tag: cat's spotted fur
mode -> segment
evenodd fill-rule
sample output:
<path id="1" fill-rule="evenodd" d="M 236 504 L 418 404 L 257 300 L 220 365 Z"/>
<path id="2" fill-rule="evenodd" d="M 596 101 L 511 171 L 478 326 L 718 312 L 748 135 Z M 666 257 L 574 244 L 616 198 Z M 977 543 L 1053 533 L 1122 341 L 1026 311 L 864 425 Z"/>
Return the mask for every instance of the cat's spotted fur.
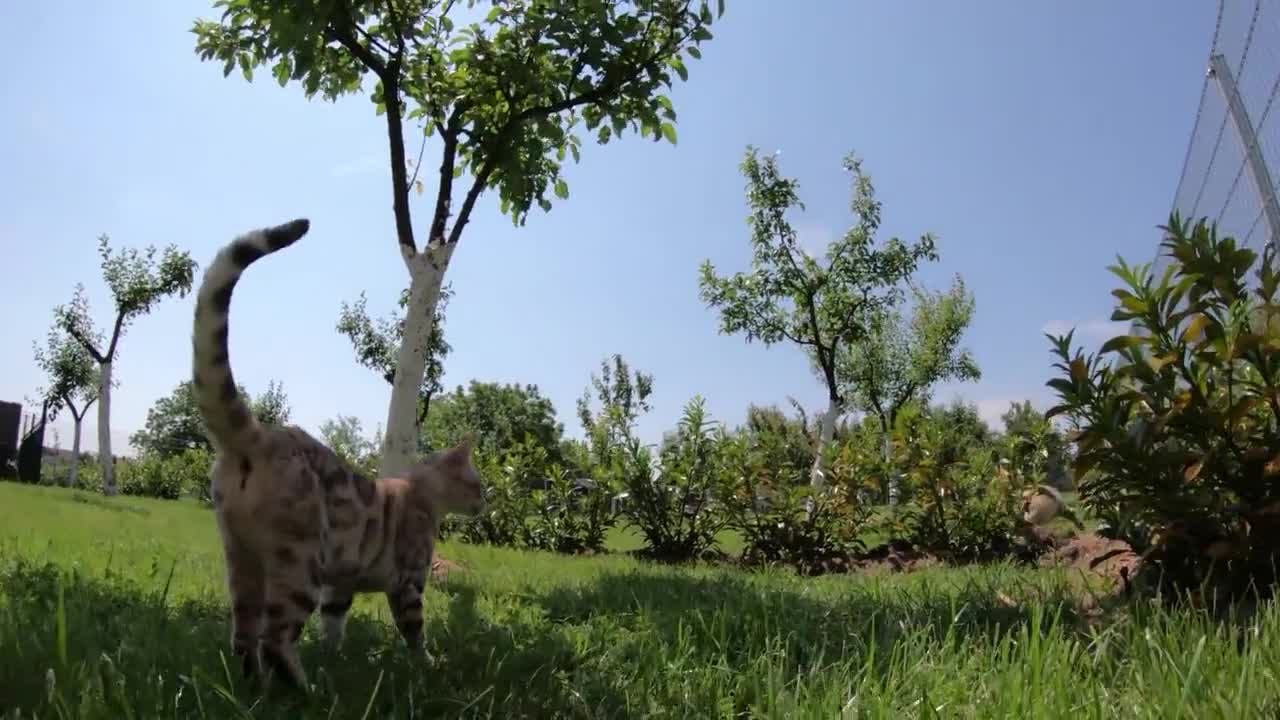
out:
<path id="1" fill-rule="evenodd" d="M 308 686 L 295 646 L 306 620 L 319 607 L 328 641 L 335 645 L 341 641 L 346 614 L 356 592 L 383 591 L 402 637 L 413 649 L 422 647 L 422 593 L 432 559 L 436 529 L 444 512 L 476 513 L 484 506 L 483 487 L 466 442 L 422 459 L 404 478 L 370 479 L 351 469 L 332 450 L 298 427 L 260 425 L 237 390 L 228 359 L 228 311 L 234 287 L 244 269 L 263 256 L 288 246 L 308 232 L 309 222 L 303 219 L 241 235 L 221 250 L 205 273 L 196 301 L 193 334 L 193 387 L 215 455 L 210 486 L 224 549 L 232 611 L 231 645 L 248 675 L 259 676 L 264 660 L 301 688 Z"/>

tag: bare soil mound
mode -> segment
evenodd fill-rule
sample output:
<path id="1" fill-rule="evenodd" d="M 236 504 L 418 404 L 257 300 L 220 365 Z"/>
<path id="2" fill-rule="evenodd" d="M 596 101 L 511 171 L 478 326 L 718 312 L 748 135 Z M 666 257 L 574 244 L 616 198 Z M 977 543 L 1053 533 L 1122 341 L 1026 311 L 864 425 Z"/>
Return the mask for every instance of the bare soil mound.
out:
<path id="1" fill-rule="evenodd" d="M 432 562 L 431 573 L 434 580 L 442 582 L 446 580 L 450 572 L 463 570 L 462 566 L 452 561 L 439 557 L 435 557 Z"/>
<path id="2" fill-rule="evenodd" d="M 1135 576 L 1141 559 L 1126 542 L 1110 539 L 1091 533 L 1086 533 L 1075 536 L 1062 546 L 1042 556 L 1040 562 L 1042 566 L 1066 565 L 1101 575 L 1123 586 Z"/>

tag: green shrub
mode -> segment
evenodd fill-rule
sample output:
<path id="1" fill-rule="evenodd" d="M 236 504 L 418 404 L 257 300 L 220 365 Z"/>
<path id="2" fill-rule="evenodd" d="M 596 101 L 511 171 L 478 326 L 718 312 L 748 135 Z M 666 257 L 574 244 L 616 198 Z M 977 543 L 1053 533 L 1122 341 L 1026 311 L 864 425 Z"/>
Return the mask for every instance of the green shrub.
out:
<path id="1" fill-rule="evenodd" d="M 1173 214 L 1162 246 L 1171 263 L 1158 279 L 1147 264 L 1130 267 L 1122 260 L 1110 269 L 1125 285 L 1112 293 L 1119 301 L 1111 319 L 1135 323 L 1139 331 L 1108 340 L 1094 356 L 1071 350 L 1072 333 L 1051 337 L 1061 376 L 1050 380 L 1062 403 L 1048 413 L 1068 416 L 1077 424 L 1075 469 L 1083 504 L 1146 558 L 1143 568 L 1175 590 L 1203 587 L 1231 596 L 1275 583 L 1280 541 L 1280 319 L 1275 296 L 1280 281 L 1271 247 L 1264 252 L 1253 287 L 1247 282 L 1258 257 L 1202 220 L 1191 227 Z"/>
<path id="2" fill-rule="evenodd" d="M 958 437 L 946 413 L 908 414 L 896 428 L 893 444 L 893 465 L 899 471 L 904 502 L 881 516 L 872 527 L 892 539 L 906 540 L 918 548 L 954 561 L 965 562 L 1004 557 L 1016 549 L 1015 539 L 1020 536 L 1020 517 L 1023 483 L 1017 475 L 1002 467 L 1007 459 L 1000 457 L 999 444 L 974 437 Z"/>
<path id="3" fill-rule="evenodd" d="M 526 524 L 525 543 L 527 547 L 563 553 L 600 552 L 604 550 L 604 543 L 608 530 L 617 522 L 612 507 L 613 493 L 607 480 L 575 478 L 571 472 L 553 464 L 548 470 L 544 487 L 533 490 L 530 494 L 528 506 L 533 510 Z"/>
<path id="4" fill-rule="evenodd" d="M 164 471 L 173 476 L 181 488 L 183 494 L 191 496 L 207 506 L 212 506 L 211 487 L 211 471 L 213 459 L 212 452 L 202 447 L 188 448 L 176 455 L 164 459 Z"/>
<path id="5" fill-rule="evenodd" d="M 165 457 L 157 453 L 146 453 L 137 458 L 130 459 L 122 458 L 117 464 L 118 485 L 122 494 L 167 499 L 176 499 L 188 494 L 210 505 L 210 474 L 212 454 L 204 448 L 189 448 L 179 453 Z"/>
<path id="6" fill-rule="evenodd" d="M 183 489 L 180 478 L 166 472 L 165 461 L 157 454 L 149 453 L 132 460 L 123 459 L 116 465 L 117 482 L 120 492 L 125 495 L 144 496 L 165 499 L 177 499 L 182 495 Z"/>
<path id="7" fill-rule="evenodd" d="M 547 473 L 545 448 L 536 443 L 523 443 L 512 448 L 501 459 L 483 451 L 476 451 L 476 463 L 486 487 L 486 510 L 474 518 L 449 517 L 441 525 L 441 536 L 446 538 L 455 536 L 467 543 L 503 546 L 519 546 L 526 542 L 528 534 L 526 521 L 531 512 L 528 488 Z"/>
<path id="8" fill-rule="evenodd" d="M 713 423 L 707 416 L 703 399 L 696 395 L 686 406 L 678 427 L 662 448 L 656 472 L 647 449 L 633 438 L 626 450 L 618 455 L 608 473 L 627 494 L 623 514 L 644 536 L 647 544 L 646 553 L 653 558 L 672 562 L 688 560 L 703 556 L 714 548 L 717 534 L 728 520 L 717 504 L 725 489 L 724 446 L 726 439 L 723 427 L 713 431 Z"/>
<path id="9" fill-rule="evenodd" d="M 858 534 L 867 516 L 864 506 L 851 500 L 851 492 L 829 484 L 829 491 L 817 492 L 808 482 L 808 468 L 773 464 L 769 445 L 753 443 L 749 438 L 736 438 L 724 444 L 727 484 L 724 505 L 728 526 L 740 532 L 744 540 L 743 561 L 747 566 L 784 565 L 792 567 L 802 574 L 811 575 L 846 569 L 851 554 L 864 548 Z M 825 451 L 834 455 L 839 449 L 832 445 Z"/>

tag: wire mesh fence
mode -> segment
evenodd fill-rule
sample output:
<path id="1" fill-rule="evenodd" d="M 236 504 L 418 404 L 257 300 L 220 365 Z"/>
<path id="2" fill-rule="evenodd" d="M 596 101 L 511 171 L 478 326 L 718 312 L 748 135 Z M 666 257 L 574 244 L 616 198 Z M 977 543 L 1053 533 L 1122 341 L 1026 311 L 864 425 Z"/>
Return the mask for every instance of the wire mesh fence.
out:
<path id="1" fill-rule="evenodd" d="M 1273 182 L 1280 164 L 1280 108 L 1276 100 L 1280 89 L 1280 0 L 1220 0 L 1217 22 L 1196 118 L 1172 206 L 1185 219 L 1205 218 L 1218 224 L 1219 235 L 1229 235 L 1260 252 L 1266 243 L 1280 243 L 1280 211 Z M 1157 273 L 1164 264 L 1161 257 L 1156 264 Z"/>

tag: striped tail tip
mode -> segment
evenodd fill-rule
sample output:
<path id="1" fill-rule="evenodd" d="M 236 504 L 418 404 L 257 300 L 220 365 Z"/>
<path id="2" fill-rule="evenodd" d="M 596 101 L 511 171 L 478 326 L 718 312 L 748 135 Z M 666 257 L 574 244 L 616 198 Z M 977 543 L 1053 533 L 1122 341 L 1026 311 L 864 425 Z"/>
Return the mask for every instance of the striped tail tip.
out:
<path id="1" fill-rule="evenodd" d="M 287 223 L 269 228 L 264 231 L 269 246 L 272 251 L 281 249 L 290 245 L 302 237 L 309 231 L 310 223 L 309 219 L 299 218 Z"/>

